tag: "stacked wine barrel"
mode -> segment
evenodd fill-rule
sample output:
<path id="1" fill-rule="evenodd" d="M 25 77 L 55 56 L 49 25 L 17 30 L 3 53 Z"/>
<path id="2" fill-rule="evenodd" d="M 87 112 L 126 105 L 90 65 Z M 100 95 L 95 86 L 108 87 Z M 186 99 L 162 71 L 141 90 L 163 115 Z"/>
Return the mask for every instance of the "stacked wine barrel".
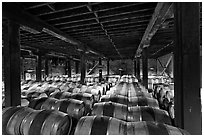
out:
<path id="1" fill-rule="evenodd" d="M 8 107 L 4 109 L 3 108 L 2 121 L 2 134 L 5 135 L 66 135 L 70 133 L 72 125 L 72 119 L 66 114 L 59 111 L 51 110 L 35 110 L 28 107 Z"/>
<path id="2" fill-rule="evenodd" d="M 81 118 L 78 123 L 75 131 L 75 135 L 156 135 L 160 134 L 167 135 L 175 135 L 190 134 L 183 130 L 172 125 L 172 121 L 167 111 L 160 109 L 158 101 L 152 97 L 152 95 L 148 93 L 148 91 L 138 83 L 133 80 L 128 80 L 132 77 L 127 77 L 122 77 L 120 81 L 114 88 L 110 89 L 113 92 L 107 92 L 108 94 L 101 97 L 100 102 L 94 104 L 91 116 L 85 116 Z"/>

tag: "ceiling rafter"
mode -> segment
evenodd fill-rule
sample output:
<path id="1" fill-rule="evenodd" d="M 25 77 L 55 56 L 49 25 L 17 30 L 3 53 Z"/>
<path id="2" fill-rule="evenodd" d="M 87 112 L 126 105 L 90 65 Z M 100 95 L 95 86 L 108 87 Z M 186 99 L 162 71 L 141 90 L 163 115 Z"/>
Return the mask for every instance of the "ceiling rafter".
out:
<path id="1" fill-rule="evenodd" d="M 98 14 L 94 11 L 92 9 L 91 5 L 88 3 L 87 7 L 91 13 L 92 11 L 95 16 L 95 18 L 98 24 L 100 24 L 102 29 L 105 33 L 108 38 L 113 46 L 120 57 L 122 60 L 122 56 L 119 51 L 116 47 L 116 46 L 110 35 L 109 35 L 107 31 L 104 27 L 102 23 L 99 21 Z"/>
<path id="2" fill-rule="evenodd" d="M 33 3 L 37 5 L 30 6 L 26 8 L 25 9 L 25 10 L 32 9 L 40 7 L 50 5 L 48 4 L 53 4 L 55 2 L 49 2 L 41 3 L 43 2 L 36 4 L 36 2 Z"/>

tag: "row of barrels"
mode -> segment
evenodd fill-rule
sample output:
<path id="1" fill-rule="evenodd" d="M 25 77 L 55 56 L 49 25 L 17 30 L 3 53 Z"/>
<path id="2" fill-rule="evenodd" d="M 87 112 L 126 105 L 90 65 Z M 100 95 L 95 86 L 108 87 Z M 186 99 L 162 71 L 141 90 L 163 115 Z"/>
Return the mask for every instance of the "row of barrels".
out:
<path id="1" fill-rule="evenodd" d="M 81 118 L 78 123 L 75 132 L 76 135 L 99 135 L 97 134 L 106 135 L 139 135 L 148 135 L 155 134 L 153 135 L 162 134 L 170 134 L 174 135 L 185 134 L 189 133 L 185 131 L 176 127 L 172 126 L 172 120 L 169 116 L 168 112 L 159 108 L 158 101 L 150 96 L 145 96 L 149 94 L 145 94 L 139 90 L 132 90 L 128 87 L 126 82 L 122 82 L 124 83 L 119 83 L 123 86 L 117 87 L 119 91 L 123 90 L 126 92 L 128 91 L 136 93 L 134 97 L 125 96 L 125 94 L 121 95 L 121 93 L 117 94 L 102 96 L 99 103 L 95 103 L 91 115 L 93 116 L 86 116 Z M 137 85 L 134 86 L 137 87 Z"/>
<path id="2" fill-rule="evenodd" d="M 80 119 L 75 130 L 75 135 L 188 135 L 190 134 L 186 131 L 182 129 L 169 125 L 152 121 L 147 121 L 131 122 L 127 122 L 120 120 L 116 118 L 105 116 L 85 116 Z"/>
<path id="3" fill-rule="evenodd" d="M 158 100 L 159 105 L 160 109 L 166 110 L 166 111 L 170 112 L 170 116 L 174 119 L 175 115 L 174 117 L 174 91 L 169 88 L 168 85 L 159 84 L 157 85 L 156 85 L 153 93 L 153 97 Z"/>
<path id="4" fill-rule="evenodd" d="M 108 95 L 119 95 L 127 97 L 145 96 L 146 97 L 152 98 L 152 94 L 148 93 L 148 91 L 141 85 L 137 82 L 127 83 L 129 82 L 119 82 L 117 85 L 111 88 L 110 89 L 110 90 L 105 93 Z"/>
<path id="5" fill-rule="evenodd" d="M 69 77 L 65 75 L 61 75 L 63 76 L 49 76 L 45 78 L 45 81 L 62 81 L 75 82 L 79 82 L 80 80 L 80 76 L 75 75 L 77 76 L 75 76 Z M 90 83 L 96 83 L 94 82 L 98 83 L 99 81 L 99 77 L 94 76 L 90 75 L 86 77 L 85 78 L 85 82 Z M 106 77 L 108 77 L 108 82 L 113 83 L 117 82 L 119 80 L 120 76 L 118 75 L 111 75 Z"/>
<path id="6" fill-rule="evenodd" d="M 27 107 L 8 107 L 2 110 L 2 134 L 5 135 L 65 135 L 70 134 L 70 133 L 72 129 L 72 118 L 66 114 L 59 111 L 51 110 L 35 110 L 31 108 Z"/>
<path id="7" fill-rule="evenodd" d="M 91 114 L 93 115 L 102 116 L 107 116 L 112 117 L 125 121 L 129 122 L 148 121 L 154 121 L 167 124 L 172 125 L 171 120 L 171 119 L 169 116 L 167 111 L 152 107 L 146 106 L 137 106 L 127 107 L 127 105 L 119 104 L 120 103 L 106 102 L 102 102 L 100 103 L 95 103 Z"/>
<path id="8" fill-rule="evenodd" d="M 80 100 L 74 99 L 62 99 L 48 98 L 40 98 L 38 99 L 34 99 L 29 103 L 28 107 L 32 108 L 36 110 L 44 110 L 42 109 L 49 110 L 55 110 L 63 112 L 74 118 L 78 119 L 85 115 L 86 115 L 91 112 L 91 106 L 87 106 L 89 105 L 93 105 L 91 103 L 87 105 L 87 104 L 83 103 L 85 102 Z"/>
<path id="9" fill-rule="evenodd" d="M 159 108 L 159 105 L 157 100 L 155 99 L 143 96 L 143 95 L 142 93 L 140 97 L 139 95 L 135 97 L 129 97 L 129 98 L 125 96 L 117 95 L 105 95 L 101 97 L 100 102 L 113 102 L 123 104 L 129 106 L 127 107 L 136 106 L 148 106 L 152 107 Z"/>

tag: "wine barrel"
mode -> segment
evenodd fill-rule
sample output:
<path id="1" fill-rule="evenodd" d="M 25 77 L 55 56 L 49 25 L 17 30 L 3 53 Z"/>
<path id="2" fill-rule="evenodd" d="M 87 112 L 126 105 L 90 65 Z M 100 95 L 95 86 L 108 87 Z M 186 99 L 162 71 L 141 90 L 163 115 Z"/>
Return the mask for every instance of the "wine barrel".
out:
<path id="1" fill-rule="evenodd" d="M 69 133 L 71 129 L 72 122 L 70 117 L 64 113 L 58 111 L 50 110 L 38 110 L 26 116 L 22 122 L 21 126 L 20 127 L 21 134 L 26 135 L 60 135 L 69 134 Z"/>
<path id="2" fill-rule="evenodd" d="M 80 89 L 80 92 L 83 93 L 87 90 L 87 86 L 86 85 L 82 85 Z"/>
<path id="3" fill-rule="evenodd" d="M 60 98 L 61 99 L 67 99 L 71 98 L 72 94 L 73 93 L 67 92 L 63 92 Z"/>
<path id="4" fill-rule="evenodd" d="M 9 121 L 13 114 L 17 112 L 18 111 L 24 107 L 6 107 L 8 108 L 4 108 L 2 112 L 2 134 L 5 135 L 9 135 L 9 134 L 7 130 L 7 125 Z"/>
<path id="5" fill-rule="evenodd" d="M 38 98 L 32 99 L 29 103 L 28 107 L 38 110 L 41 109 L 41 105 L 49 98 L 46 97 L 42 97 L 44 98 Z"/>
<path id="6" fill-rule="evenodd" d="M 122 120 L 126 121 L 127 119 L 128 110 L 127 106 L 122 104 L 111 102 L 104 102 L 100 103 L 95 103 L 92 111 L 92 115 L 103 116 L 107 116 L 116 118 Z"/>
<path id="7" fill-rule="evenodd" d="M 51 93 L 58 91 L 60 91 L 60 89 L 55 87 L 51 87 L 47 88 L 44 92 L 48 95 L 46 96 L 50 96 Z"/>
<path id="8" fill-rule="evenodd" d="M 70 88 L 69 87 L 68 92 L 73 93 L 74 88 Z"/>
<path id="9" fill-rule="evenodd" d="M 72 127 L 72 118 L 67 115 L 67 114 L 57 111 L 52 111 L 51 113 L 46 119 L 41 129 L 41 135 L 69 135 Z"/>
<path id="10" fill-rule="evenodd" d="M 55 110 L 59 110 L 60 111 L 68 114 L 68 115 L 73 117 L 77 119 L 81 118 L 85 113 L 85 105 L 83 101 L 81 101 L 74 99 L 68 99 L 58 101 L 57 102 L 54 107 Z"/>
<path id="11" fill-rule="evenodd" d="M 152 107 L 159 108 L 159 105 L 157 100 L 152 98 L 138 97 L 131 97 L 133 98 L 129 98 L 129 102 L 128 106 L 148 106 Z"/>
<path id="12" fill-rule="evenodd" d="M 115 94 L 125 96 L 127 97 L 128 95 L 128 85 L 125 81 L 124 84 L 123 82 L 121 86 L 120 83 L 116 88 Z"/>
<path id="13" fill-rule="evenodd" d="M 139 122 L 127 122 L 127 135 L 188 135 L 190 134 L 186 131 L 179 128 L 175 127 L 165 124 L 149 121 L 143 121 Z"/>
<path id="14" fill-rule="evenodd" d="M 91 93 L 92 88 L 93 90 L 93 86 L 88 86 L 85 92 L 86 93 L 92 94 Z"/>
<path id="15" fill-rule="evenodd" d="M 109 102 L 109 101 L 122 104 L 127 105 L 128 105 L 128 98 L 124 96 L 118 95 L 104 95 L 106 96 L 102 96 L 100 100 L 100 102 Z"/>
<path id="16" fill-rule="evenodd" d="M 91 92 L 92 95 L 94 95 L 94 99 L 97 101 L 99 101 L 101 96 L 101 92 L 97 89 L 92 89 Z"/>
<path id="17" fill-rule="evenodd" d="M 54 109 L 55 104 L 57 103 L 58 99 L 53 98 L 49 98 L 41 105 L 41 109 L 44 109 L 49 110 Z"/>
<path id="18" fill-rule="evenodd" d="M 27 97 L 30 98 L 36 98 L 42 93 L 36 92 L 31 92 L 27 94 Z"/>
<path id="19" fill-rule="evenodd" d="M 73 93 L 80 93 L 80 88 L 74 88 L 73 91 Z"/>
<path id="20" fill-rule="evenodd" d="M 75 133 L 73 134 L 78 135 L 126 135 L 127 133 L 126 122 L 119 120 L 115 118 L 104 116 L 85 116 L 80 119 L 76 127 Z"/>
<path id="21" fill-rule="evenodd" d="M 34 112 L 34 110 L 28 107 L 23 107 L 23 108 L 18 111 L 17 111 L 13 114 L 8 122 L 7 127 L 6 126 L 7 132 L 11 135 L 20 135 L 20 126 L 24 118 L 30 113 Z"/>
<path id="22" fill-rule="evenodd" d="M 58 99 L 60 99 L 63 93 L 64 92 L 56 91 L 58 92 L 54 92 L 50 94 L 50 97 Z"/>
<path id="23" fill-rule="evenodd" d="M 86 105 L 87 106 L 91 108 L 92 108 L 94 101 L 94 96 L 91 94 L 85 93 L 81 94 L 83 93 L 74 93 L 73 95 L 72 93 L 72 98 L 75 99 L 83 101 Z"/>
<path id="24" fill-rule="evenodd" d="M 129 107 L 128 110 L 128 114 L 127 121 L 131 122 L 144 121 L 155 121 L 160 123 L 164 123 L 170 125 L 172 125 L 171 120 L 171 118 L 169 116 L 167 111 L 159 109 L 146 106 L 140 106 L 136 107 Z"/>
<path id="25" fill-rule="evenodd" d="M 29 104 L 29 103 L 28 99 L 24 98 L 21 98 L 21 106 L 28 106 Z"/>

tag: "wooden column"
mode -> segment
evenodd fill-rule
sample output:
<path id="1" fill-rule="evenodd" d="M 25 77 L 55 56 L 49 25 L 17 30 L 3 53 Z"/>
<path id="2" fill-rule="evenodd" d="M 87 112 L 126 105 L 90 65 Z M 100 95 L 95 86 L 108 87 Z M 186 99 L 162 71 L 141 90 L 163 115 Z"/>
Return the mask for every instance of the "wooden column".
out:
<path id="1" fill-rule="evenodd" d="M 157 59 L 155 59 L 156 61 L 156 77 L 158 73 L 158 68 Z"/>
<path id="2" fill-rule="evenodd" d="M 136 76 L 139 81 L 140 79 L 140 58 L 138 56 L 136 59 L 136 72 L 137 70 L 136 74 L 137 72 Z"/>
<path id="3" fill-rule="evenodd" d="M 81 73 L 81 83 L 84 84 L 85 83 L 86 69 L 86 65 L 85 54 L 83 53 L 81 53 L 81 59 L 80 63 Z"/>
<path id="4" fill-rule="evenodd" d="M 47 78 L 49 76 L 49 72 L 48 59 L 49 58 L 45 57 L 45 74 Z"/>
<path id="5" fill-rule="evenodd" d="M 12 106 L 16 106 L 21 104 L 21 96 L 20 77 L 20 53 L 19 34 L 19 24 L 17 24 L 14 22 L 10 20 L 8 22 L 8 28 L 6 33 L 7 33 L 6 37 L 6 41 L 4 41 L 4 48 L 3 46 L 4 54 L 4 66 L 5 93 L 5 106 L 7 107 Z"/>
<path id="6" fill-rule="evenodd" d="M 40 54 L 37 55 L 37 60 L 36 73 L 36 81 L 41 81 L 42 80 L 41 75 L 41 67 L 42 59 L 42 55 Z"/>
<path id="7" fill-rule="evenodd" d="M 142 67 L 143 77 L 142 82 L 146 89 L 148 89 L 148 63 L 147 52 L 147 48 L 144 48 L 142 54 Z"/>
<path id="8" fill-rule="evenodd" d="M 133 60 L 133 64 L 134 70 L 133 68 L 134 72 L 134 75 L 137 76 L 137 63 L 136 59 Z"/>
<path id="9" fill-rule="evenodd" d="M 183 2 L 181 3 L 174 3 L 175 14 L 175 30 L 176 34 L 175 38 L 174 55 L 174 82 L 175 86 L 174 90 L 175 96 L 175 121 L 177 126 L 186 130 L 192 134 L 202 134 L 202 126 L 201 103 L 201 98 L 200 93 L 201 91 L 200 86 L 201 88 L 200 82 L 201 78 L 200 69 L 200 29 L 200 11 L 198 2 L 192 3 L 194 2 L 188 3 Z"/>
<path id="10" fill-rule="evenodd" d="M 71 60 L 67 60 L 67 69 L 68 77 L 71 77 Z"/>
<path id="11" fill-rule="evenodd" d="M 77 61 L 75 61 L 75 72 L 76 74 L 79 73 L 79 62 Z"/>
<path id="12" fill-rule="evenodd" d="M 107 63 L 107 75 L 106 80 L 108 81 L 109 74 L 110 72 L 109 73 L 110 69 L 110 60 L 108 58 Z"/>
<path id="13" fill-rule="evenodd" d="M 102 67 L 101 69 L 102 65 L 102 61 L 100 57 L 99 59 L 99 68 L 100 66 L 99 71 L 99 82 L 103 81 L 102 80 Z"/>
<path id="14" fill-rule="evenodd" d="M 65 69 L 64 67 L 65 71 L 65 75 L 68 75 L 68 64 L 66 59 L 65 61 Z"/>
<path id="15" fill-rule="evenodd" d="M 26 78 L 25 72 L 25 68 L 24 57 L 21 57 L 21 63 L 22 61 L 21 66 L 22 64 L 21 68 L 22 66 L 21 72 L 22 70 L 21 75 L 22 73 L 22 79 L 25 80 Z"/>

